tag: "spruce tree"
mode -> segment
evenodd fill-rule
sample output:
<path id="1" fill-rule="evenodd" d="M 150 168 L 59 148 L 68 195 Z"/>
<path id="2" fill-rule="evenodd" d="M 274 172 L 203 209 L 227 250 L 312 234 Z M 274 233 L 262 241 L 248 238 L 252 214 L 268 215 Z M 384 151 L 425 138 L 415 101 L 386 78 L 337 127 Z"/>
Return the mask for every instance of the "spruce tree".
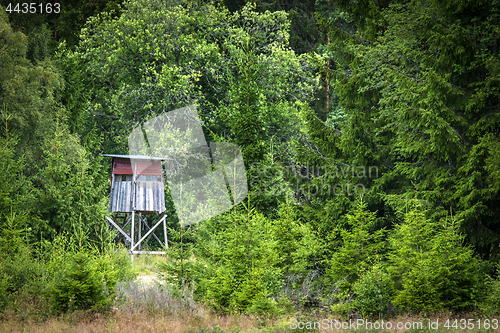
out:
<path id="1" fill-rule="evenodd" d="M 225 311 L 248 311 L 255 303 L 257 307 L 264 305 L 267 296 L 278 294 L 282 284 L 282 270 L 279 265 L 280 260 L 276 250 L 277 244 L 272 234 L 272 229 L 267 218 L 262 214 L 257 212 L 249 204 L 243 208 L 228 212 L 219 218 L 216 225 L 217 230 L 214 234 L 217 240 L 217 248 L 211 249 L 215 252 L 207 251 L 199 251 L 201 261 L 210 267 L 204 271 L 211 275 L 203 275 L 200 282 L 200 291 L 207 302 L 217 309 Z"/>
<path id="2" fill-rule="evenodd" d="M 74 253 L 70 257 L 70 261 L 67 265 L 66 270 L 62 275 L 60 280 L 55 282 L 53 293 L 54 309 L 58 312 L 62 312 L 78 310 L 103 310 L 110 306 L 110 299 L 105 295 L 104 284 L 100 281 L 91 257 L 84 251 Z"/>
<path id="3" fill-rule="evenodd" d="M 440 223 L 430 220 L 420 205 L 416 204 L 406 214 L 403 222 L 395 226 L 390 238 L 389 264 L 388 268 L 395 282 L 396 293 L 394 299 L 394 304 L 404 310 L 416 312 L 428 312 L 445 309 L 456 310 L 463 310 L 473 307 L 478 300 L 478 291 L 482 283 L 479 262 L 470 247 L 464 246 L 464 237 L 459 231 L 459 222 L 452 216 L 445 219 Z"/>
<path id="4" fill-rule="evenodd" d="M 367 210 L 367 204 L 361 199 L 359 199 L 353 212 L 347 215 L 347 219 L 348 223 L 347 227 L 340 230 L 340 236 L 342 240 L 342 246 L 332 255 L 330 271 L 335 282 L 345 281 L 343 287 L 349 290 L 354 282 L 358 279 L 363 272 L 370 270 L 370 267 L 381 259 L 385 251 L 385 242 L 384 238 L 385 230 L 376 228 L 376 213 Z"/>
<path id="5" fill-rule="evenodd" d="M 328 47 L 337 60 L 337 69 L 330 71 L 334 89 L 342 109 L 346 114 L 345 121 L 337 128 L 329 128 L 317 112 L 311 113 L 309 125 L 310 141 L 317 142 L 320 152 L 309 151 L 309 155 L 323 156 L 352 165 L 377 166 L 382 176 L 366 183 L 370 190 L 365 197 L 370 207 L 374 207 L 381 214 L 394 215 L 394 211 L 400 208 L 388 203 L 402 202 L 410 197 L 426 200 L 434 206 L 434 222 L 445 216 L 449 208 L 455 212 L 467 241 L 485 258 L 494 259 L 499 253 L 500 226 L 495 219 L 498 214 L 499 205 L 497 152 L 499 135 L 498 126 L 498 40 L 496 36 L 500 16 L 498 0 L 457 5 L 430 0 L 399 3 L 361 2 L 355 5 L 345 1 L 333 1 L 331 8 L 339 8 L 347 19 L 354 22 L 353 29 L 346 29 L 342 21 L 333 21 L 324 16 L 321 22 L 329 26 L 332 42 Z"/>
<path id="6" fill-rule="evenodd" d="M 45 231 L 54 235 L 60 232 L 72 232 L 75 227 L 80 227 L 87 231 L 99 230 L 99 224 L 105 223 L 108 201 L 104 195 L 108 184 L 102 180 L 100 168 L 92 167 L 87 150 L 81 146 L 76 136 L 68 133 L 67 127 L 63 124 L 57 123 L 53 136 L 47 137 L 45 142 L 44 157 L 45 165 L 38 167 L 40 175 L 37 179 L 39 204 L 37 210 L 41 218 L 46 220 L 49 228 Z M 97 185 L 97 180 L 101 180 Z"/>

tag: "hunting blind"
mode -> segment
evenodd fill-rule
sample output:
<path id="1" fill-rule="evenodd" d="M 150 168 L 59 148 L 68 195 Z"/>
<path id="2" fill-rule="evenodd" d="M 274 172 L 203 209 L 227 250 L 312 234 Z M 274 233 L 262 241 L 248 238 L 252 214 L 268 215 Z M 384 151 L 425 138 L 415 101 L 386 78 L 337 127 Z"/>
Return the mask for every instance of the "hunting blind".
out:
<path id="1" fill-rule="evenodd" d="M 152 236 L 158 241 L 160 245 L 168 248 L 168 242 L 166 228 L 165 199 L 165 186 L 162 174 L 162 162 L 165 158 L 133 155 L 118 155 L 102 154 L 112 158 L 111 187 L 109 211 L 113 217 L 107 217 L 108 222 L 116 228 L 130 245 L 130 252 L 133 263 L 133 255 L 146 253 L 151 254 L 164 254 L 164 251 L 141 251 L 141 244 Z M 150 214 L 160 215 L 160 219 L 154 226 L 150 227 L 143 215 L 152 215 Z M 164 243 L 153 232 L 161 224 L 163 224 L 164 238 Z M 136 213 L 138 217 L 138 224 L 134 223 Z M 130 222 L 130 232 L 125 231 Z M 142 236 L 143 231 L 147 232 Z"/>

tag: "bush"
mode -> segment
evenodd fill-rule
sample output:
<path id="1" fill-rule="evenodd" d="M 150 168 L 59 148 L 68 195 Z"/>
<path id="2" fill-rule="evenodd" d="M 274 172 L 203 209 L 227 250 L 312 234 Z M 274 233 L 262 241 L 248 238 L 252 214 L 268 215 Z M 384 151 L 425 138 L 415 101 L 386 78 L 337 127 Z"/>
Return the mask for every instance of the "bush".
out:
<path id="1" fill-rule="evenodd" d="M 379 265 L 375 265 L 370 271 L 360 277 L 355 283 L 353 287 L 353 290 L 356 296 L 355 300 L 353 302 L 353 307 L 361 313 L 364 317 L 378 314 L 379 315 L 386 313 L 391 304 L 391 297 L 393 286 L 390 276 L 385 272 L 382 269 Z"/>
<path id="2" fill-rule="evenodd" d="M 271 299 L 270 298 L 261 296 L 253 300 L 252 304 L 248 310 L 249 313 L 260 314 L 264 314 L 268 316 L 274 316 L 278 314 L 278 308 L 276 302 Z"/>
<path id="3" fill-rule="evenodd" d="M 52 312 L 57 314 L 75 310 L 96 311 L 105 311 L 109 308 L 116 293 L 116 286 L 119 281 L 132 279 L 131 267 L 126 254 L 109 242 L 97 249 L 87 238 L 85 233 L 76 231 L 73 236 L 61 234 L 56 237 L 53 242 L 43 241 L 38 252 L 44 267 L 44 279 L 45 285 L 42 289 L 45 298 L 50 301 Z"/>
<path id="4" fill-rule="evenodd" d="M 56 282 L 53 290 L 54 308 L 55 312 L 65 312 L 69 310 L 103 310 L 110 306 L 110 300 L 106 293 L 105 282 L 99 278 L 104 275 L 96 270 L 96 264 L 92 262 L 88 254 L 84 252 L 78 252 L 72 256 L 68 265 L 60 280 Z"/>
<path id="5" fill-rule="evenodd" d="M 341 288 L 347 290 L 351 290 L 353 284 L 359 277 L 360 273 L 364 270 L 368 269 L 376 262 L 378 257 L 385 251 L 386 243 L 384 235 L 386 231 L 383 229 L 377 230 L 376 225 L 376 213 L 372 212 L 367 209 L 367 204 L 360 199 L 352 213 L 346 215 L 349 227 L 339 229 L 343 244 L 331 259 L 330 273 L 335 281 L 343 281 Z"/>
<path id="6" fill-rule="evenodd" d="M 234 292 L 231 304 L 231 307 L 240 310 L 245 310 L 252 306 L 253 303 L 257 300 L 263 298 L 264 289 L 261 282 L 262 278 L 258 272 L 251 272 L 243 282 L 238 286 L 239 288 Z"/>
<path id="7" fill-rule="evenodd" d="M 0 276 L 0 314 L 3 312 L 7 305 L 8 301 L 7 293 L 8 291 L 8 279 L 7 275 L 3 274 L 1 275 Z M 2 266 L 3 268 L 3 263 L 0 263 Z"/>
<path id="8" fill-rule="evenodd" d="M 188 278 L 187 283 L 194 281 L 198 298 L 208 304 L 217 311 L 226 312 L 260 311 L 264 308 L 269 307 L 270 303 L 264 299 L 269 295 L 277 295 L 282 287 L 283 274 L 279 266 L 280 260 L 277 249 L 278 245 L 273 236 L 269 221 L 263 214 L 258 213 L 248 204 L 242 209 L 232 210 L 216 220 L 209 220 L 200 225 L 194 233 L 196 246 L 192 247 L 182 243 L 172 246 L 184 252 L 171 252 L 178 260 L 172 264 L 160 265 L 159 269 L 167 279 L 174 276 L 178 279 L 182 276 Z M 176 282 L 181 283 L 182 279 Z"/>
<path id="9" fill-rule="evenodd" d="M 404 310 L 416 312 L 430 312 L 442 310 L 453 310 L 457 311 L 471 309 L 480 298 L 479 290 L 482 283 L 480 268 L 480 261 L 474 256 L 471 248 L 463 245 L 464 237 L 459 231 L 460 223 L 452 218 L 446 218 L 441 224 L 425 218 L 425 212 L 417 206 L 405 215 L 405 219 L 402 223 L 396 226 L 390 240 L 392 250 L 389 257 L 391 264 L 388 268 L 395 281 L 396 293 L 394 300 L 394 304 Z"/>
<path id="10" fill-rule="evenodd" d="M 418 262 L 414 268 L 402 276 L 402 285 L 403 287 L 396 296 L 394 301 L 396 305 L 400 306 L 404 309 L 417 312 L 431 312 L 441 310 L 445 308 L 442 291 L 444 286 L 443 276 L 442 278 L 438 273 L 435 265 L 431 262 Z"/>
<path id="11" fill-rule="evenodd" d="M 500 314 L 500 265 L 498 265 L 498 275 L 496 280 L 490 277 L 488 279 L 486 283 L 487 289 L 487 295 L 485 300 L 483 303 L 483 308 L 487 314 Z"/>
<path id="12" fill-rule="evenodd" d="M 233 279 L 232 279 L 228 270 L 223 267 L 220 267 L 216 269 L 214 276 L 213 275 L 210 279 L 202 280 L 202 284 L 207 291 L 205 298 L 208 303 L 216 310 L 228 310 L 232 299 L 234 290 L 236 285 Z"/>
<path id="13" fill-rule="evenodd" d="M 37 280 L 41 273 L 40 265 L 32 257 L 30 248 L 24 241 L 22 236 L 26 229 L 21 229 L 20 225 L 24 224 L 26 216 L 18 215 L 11 213 L 0 225 L 0 313 L 7 307 L 12 296 L 24 289 Z"/>

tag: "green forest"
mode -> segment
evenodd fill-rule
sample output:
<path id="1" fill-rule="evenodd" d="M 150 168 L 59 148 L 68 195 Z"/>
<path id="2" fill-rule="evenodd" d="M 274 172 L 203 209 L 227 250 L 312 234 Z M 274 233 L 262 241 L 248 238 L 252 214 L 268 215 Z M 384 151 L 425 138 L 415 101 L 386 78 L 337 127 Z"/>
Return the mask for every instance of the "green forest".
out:
<path id="1" fill-rule="evenodd" d="M 390 321 L 405 316 L 426 320 L 439 317 L 440 330 L 461 329 L 460 318 L 475 318 L 468 332 L 497 330 L 500 307 L 500 0 L 275 0 L 251 2 L 244 0 L 51 0 L 30 4 L 0 0 L 0 217 L 0 332 L 270 332 L 329 331 L 312 325 L 321 319 Z M 165 251 L 165 255 L 136 255 L 131 264 L 130 244 L 108 223 L 112 167 L 111 158 L 102 154 L 129 155 L 128 139 L 133 129 L 159 116 L 190 105 L 195 106 L 207 142 L 233 143 L 240 147 L 246 170 L 248 193 L 244 200 L 224 213 L 198 223 L 182 225 L 169 188 L 165 186 L 166 236 L 162 227 L 144 245 L 144 250 Z M 148 290 L 140 282 L 144 278 L 154 279 Z M 168 248 L 158 242 L 168 235 Z"/>

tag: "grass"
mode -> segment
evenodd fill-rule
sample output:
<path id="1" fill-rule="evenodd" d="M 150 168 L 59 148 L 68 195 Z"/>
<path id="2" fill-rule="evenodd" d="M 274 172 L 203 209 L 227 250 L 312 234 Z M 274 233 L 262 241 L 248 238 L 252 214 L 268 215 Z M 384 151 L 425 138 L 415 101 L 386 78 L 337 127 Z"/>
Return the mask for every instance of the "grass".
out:
<path id="1" fill-rule="evenodd" d="M 459 329 L 446 329 L 442 324 L 448 319 L 456 318 L 445 313 L 428 318 L 406 315 L 383 322 L 387 325 L 389 321 L 394 329 L 388 330 L 376 329 L 368 330 L 364 328 L 356 330 L 348 329 L 322 329 L 316 330 L 292 329 L 289 321 L 297 317 L 285 317 L 269 320 L 247 315 L 233 315 L 223 316 L 215 314 L 202 307 L 192 310 L 186 310 L 175 312 L 167 311 L 152 314 L 137 308 L 135 310 L 128 307 L 121 307 L 108 315 L 96 314 L 75 313 L 47 320 L 42 322 L 20 321 L 11 318 L 3 321 L 0 326 L 1 332 L 74 332 L 97 333 L 103 332 L 130 333 L 147 332 L 184 333 L 272 333 L 313 332 L 399 332 L 414 333 L 475 332 L 500 332 L 500 329 Z M 422 328 L 397 329 L 397 322 L 405 323 L 422 322 Z M 440 321 L 439 329 L 428 329 L 428 320 L 432 322 Z M 308 317 L 311 322 L 328 318 L 317 318 Z M 302 320 L 308 316 L 304 314 L 301 319 Z M 327 319 L 334 319 L 334 314 Z"/>
<path id="2" fill-rule="evenodd" d="M 163 262 L 167 260 L 165 256 L 161 255 L 134 255 L 134 259 L 133 266 L 132 270 L 137 274 L 146 276 L 155 275 L 159 273 L 158 268 L 158 263 Z"/>
<path id="3" fill-rule="evenodd" d="M 148 282 L 138 279 L 134 281 L 122 282 L 117 287 L 117 297 L 114 305 L 108 314 L 94 314 L 82 312 L 76 312 L 55 317 L 48 314 L 46 310 L 46 304 L 36 302 L 32 299 L 23 300 L 19 306 L 5 312 L 3 317 L 0 321 L 0 332 L 84 332 L 88 333 L 107 332 L 127 333 L 132 332 L 166 332 L 170 333 L 185 332 L 193 332 L 197 333 L 206 332 L 264 332 L 261 327 L 270 327 L 274 326 L 274 321 L 245 315 L 219 315 L 208 310 L 202 305 L 194 302 L 191 288 L 185 288 L 179 291 L 166 284 L 161 284 L 154 280 Z M 144 257 L 134 260 L 134 269 L 139 277 L 156 273 L 154 269 L 155 261 L 162 259 Z"/>
<path id="4" fill-rule="evenodd" d="M 307 332 L 396 332 L 417 333 L 472 332 L 500 332 L 500 329 L 478 329 L 476 320 L 473 329 L 460 329 L 460 318 L 478 320 L 480 316 L 473 314 L 454 315 L 450 313 L 439 313 L 428 318 L 407 314 L 384 321 L 384 329 L 372 329 L 364 323 L 358 329 L 335 327 L 335 320 L 349 323 L 349 319 L 334 313 L 323 311 L 319 313 L 310 312 L 304 313 L 299 312 L 274 318 L 241 314 L 221 315 L 208 310 L 204 305 L 194 302 L 192 290 L 189 286 L 179 291 L 164 283 L 160 283 L 155 279 L 140 279 L 146 277 L 155 277 L 158 273 L 157 264 L 167 258 L 160 256 L 135 256 L 133 269 L 139 278 L 134 281 L 122 282 L 117 287 L 117 297 L 111 311 L 105 314 L 93 314 L 82 312 L 76 312 L 55 317 L 48 314 L 45 304 L 34 299 L 23 299 L 20 294 L 18 306 L 6 312 L 0 322 L 0 332 L 57 332 L 96 333 L 100 332 L 133 333 L 145 332 L 188 333 L 278 333 Z M 311 329 L 292 328 L 291 322 L 298 324 L 299 321 L 305 323 L 310 322 Z M 398 329 L 398 323 L 415 323 L 422 323 L 421 327 L 411 327 Z M 433 323 L 439 321 L 439 329 L 429 328 L 429 321 Z M 442 325 L 449 319 L 452 321 L 449 329 Z M 321 326 L 332 320 L 333 324 L 327 328 Z M 314 329 L 314 322 L 320 323 L 320 329 Z M 371 321 L 376 326 L 375 322 L 381 324 L 381 320 L 373 319 Z M 452 327 L 454 319 L 458 319 L 456 328 Z M 391 322 L 391 329 L 387 329 L 387 322 Z M 498 319 L 500 327 L 500 318 L 496 317 L 488 319 Z"/>
<path id="5" fill-rule="evenodd" d="M 37 305 L 15 311 L 7 312 L 0 324 L 0 332 L 57 332 L 96 333 L 100 332 L 119 333 L 159 332 L 172 333 L 287 333 L 298 332 L 401 332 L 414 333 L 475 332 L 500 332 L 499 329 L 478 329 L 475 321 L 475 329 L 446 328 L 442 325 L 448 320 L 467 318 L 480 318 L 472 314 L 454 315 L 450 313 L 440 313 L 427 318 L 426 317 L 407 314 L 384 321 L 385 328 L 390 321 L 392 329 L 368 329 L 365 323 L 356 329 L 334 327 L 316 329 L 293 329 L 290 323 L 309 322 L 313 328 L 315 322 L 322 323 L 329 320 L 350 323 L 348 318 L 330 312 L 312 313 L 296 313 L 275 318 L 270 318 L 241 314 L 222 315 L 212 312 L 202 305 L 193 301 L 192 292 L 188 287 L 179 292 L 164 284 L 156 283 L 145 283 L 136 280 L 118 285 L 118 296 L 111 311 L 106 314 L 91 314 L 83 312 L 76 312 L 56 317 L 34 317 Z M 422 323 L 422 327 L 410 327 L 398 329 L 398 323 L 415 323 Z M 433 323 L 439 321 L 439 329 L 429 328 L 429 321 Z M 381 320 L 371 319 L 372 324 L 383 322 Z M 351 319 L 354 323 L 358 319 Z"/>
<path id="6" fill-rule="evenodd" d="M 95 333 L 102 332 L 130 333 L 145 332 L 163 332 L 167 333 L 188 332 L 212 332 L 266 332 L 259 328 L 265 325 L 274 326 L 272 321 L 264 323 L 258 318 L 242 315 L 219 316 L 200 307 L 193 311 L 185 310 L 177 312 L 166 311 L 152 314 L 147 311 L 135 310 L 128 308 L 120 308 L 106 315 L 98 314 L 88 314 L 79 312 L 39 322 L 28 320 L 21 321 L 15 316 L 5 318 L 0 324 L 0 332 L 77 332 Z"/>

